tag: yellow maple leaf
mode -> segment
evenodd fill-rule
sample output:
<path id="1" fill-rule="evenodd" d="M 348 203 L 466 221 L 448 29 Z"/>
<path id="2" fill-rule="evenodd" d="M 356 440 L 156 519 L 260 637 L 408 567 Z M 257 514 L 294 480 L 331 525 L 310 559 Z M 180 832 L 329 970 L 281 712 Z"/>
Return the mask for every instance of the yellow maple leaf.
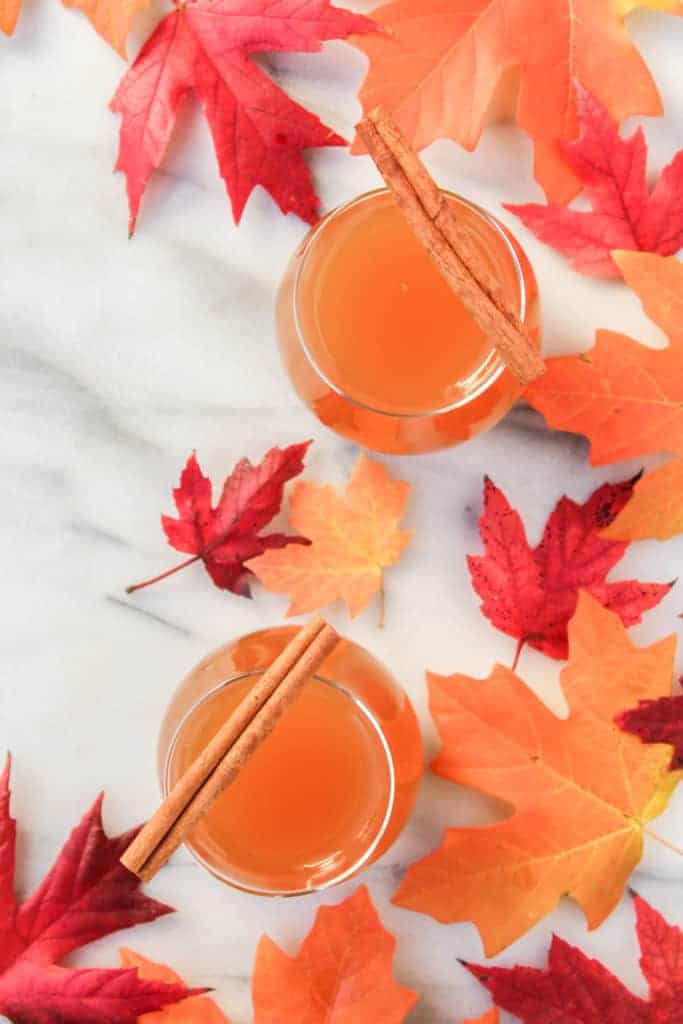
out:
<path id="1" fill-rule="evenodd" d="M 399 530 L 410 488 L 407 483 L 391 478 L 385 467 L 362 455 L 342 495 L 338 494 L 332 486 L 319 486 L 303 481 L 296 484 L 292 492 L 290 524 L 311 542 L 310 546 L 290 545 L 286 548 L 269 550 L 245 564 L 269 591 L 286 593 L 291 597 L 287 615 L 296 615 L 322 607 L 340 598 L 354 617 L 374 596 L 382 591 L 383 569 L 395 563 L 411 540 L 412 531 Z"/>
<path id="2" fill-rule="evenodd" d="M 600 925 L 617 903 L 630 874 L 641 858 L 646 823 L 662 811 L 680 774 L 668 772 L 673 748 L 665 744 L 647 745 L 615 726 L 615 715 L 642 700 L 670 695 L 676 638 L 670 637 L 642 650 L 631 643 L 620 618 L 583 592 L 569 630 L 569 661 L 560 678 L 570 711 L 567 720 L 556 717 L 512 671 L 498 664 L 485 681 L 462 675 L 429 677 L 430 707 L 443 744 L 433 768 L 439 775 L 496 797 L 515 807 L 512 816 L 486 827 L 448 829 L 441 846 L 410 868 L 394 899 L 399 905 L 429 914 L 442 922 L 473 921 L 479 929 L 487 955 L 495 954 L 530 929 L 567 894 L 581 906 L 591 929 Z"/>

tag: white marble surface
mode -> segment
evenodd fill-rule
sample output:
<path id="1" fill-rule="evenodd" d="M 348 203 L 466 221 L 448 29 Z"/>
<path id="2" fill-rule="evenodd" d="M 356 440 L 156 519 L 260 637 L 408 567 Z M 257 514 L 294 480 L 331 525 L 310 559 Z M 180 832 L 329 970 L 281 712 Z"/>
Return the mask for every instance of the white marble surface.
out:
<path id="1" fill-rule="evenodd" d="M 259 592 L 251 604 L 217 591 L 197 566 L 150 591 L 126 599 L 124 585 L 174 562 L 157 525 L 160 511 L 170 509 L 170 489 L 191 447 L 218 478 L 244 453 L 258 459 L 268 445 L 315 437 L 308 476 L 341 482 L 358 456 L 353 446 L 324 431 L 296 401 L 280 368 L 272 332 L 273 292 L 288 255 L 305 231 L 299 220 L 281 217 L 263 192 L 252 197 L 239 231 L 233 227 L 204 124 L 192 107 L 183 118 L 166 167 L 148 191 L 134 242 L 127 241 L 123 180 L 112 175 L 118 122 L 106 107 L 123 67 L 79 15 L 63 10 L 56 0 L 29 0 L 16 37 L 0 40 L 1 222 L 2 409 L 0 574 L 0 746 L 14 752 L 14 807 L 20 821 L 20 888 L 25 891 L 38 881 L 64 836 L 101 787 L 106 789 L 106 825 L 118 831 L 143 818 L 155 804 L 154 748 L 159 718 L 176 680 L 205 652 L 232 636 L 282 619 L 284 599 Z M 584 440 L 546 431 L 535 414 L 519 408 L 494 433 L 460 449 L 414 460 L 385 460 L 415 486 L 408 517 L 417 538 L 400 566 L 388 575 L 388 628 L 378 632 L 373 608 L 350 625 L 342 609 L 331 611 L 332 622 L 382 657 L 400 677 L 419 710 L 431 752 L 435 738 L 425 710 L 424 668 L 486 675 L 495 659 L 510 662 L 513 644 L 482 619 L 466 575 L 465 554 L 479 550 L 476 529 L 482 474 L 488 472 L 524 512 L 532 540 L 562 490 L 581 500 L 601 480 L 622 478 L 636 466 L 588 469 Z M 151 887 L 154 894 L 178 907 L 177 915 L 123 936 L 123 942 L 175 966 L 193 984 L 210 985 L 234 1024 L 251 1021 L 249 980 L 255 944 L 264 931 L 295 952 L 319 903 L 337 902 L 345 888 L 297 902 L 265 902 L 219 887 L 182 853 Z M 389 898 L 407 862 L 435 846 L 446 824 L 490 820 L 491 808 L 446 783 L 427 776 L 412 823 L 396 847 L 365 876 L 385 923 L 398 935 L 397 975 L 422 994 L 410 1024 L 446 1024 L 483 1010 L 488 997 L 456 962 L 483 956 L 472 925 L 444 926 L 390 905 Z M 597 325 L 620 328 L 658 344 L 661 340 L 625 287 L 579 279 L 558 258 L 526 237 L 541 282 L 548 354 L 587 348 Z M 442 182 L 492 207 L 538 196 L 530 175 L 530 147 L 513 127 L 496 127 L 473 156 L 446 142 L 433 146 L 428 159 Z M 346 134 L 358 114 L 353 93 L 364 68 L 360 54 L 332 43 L 321 56 L 281 56 L 267 65 L 283 84 Z M 627 899 L 606 924 L 590 935 L 576 906 L 565 903 L 500 959 L 541 964 L 553 930 L 601 958 L 637 991 L 643 992 Z M 633 33 L 660 82 L 668 116 L 647 126 L 656 169 L 675 151 L 683 122 L 683 20 L 642 13 L 632 19 Z M 650 842 L 633 885 L 673 919 L 683 924 L 681 862 Z M 310 157 L 326 209 L 376 182 L 369 163 L 336 151 Z M 680 572 L 683 541 L 635 545 L 613 576 L 668 580 Z M 682 626 L 683 596 L 676 590 L 632 635 L 644 644 Z M 556 707 L 559 664 L 527 650 L 520 665 L 524 677 Z M 665 836 L 683 843 L 683 794 L 656 826 Z M 77 962 L 112 965 L 119 937 L 92 946 Z"/>

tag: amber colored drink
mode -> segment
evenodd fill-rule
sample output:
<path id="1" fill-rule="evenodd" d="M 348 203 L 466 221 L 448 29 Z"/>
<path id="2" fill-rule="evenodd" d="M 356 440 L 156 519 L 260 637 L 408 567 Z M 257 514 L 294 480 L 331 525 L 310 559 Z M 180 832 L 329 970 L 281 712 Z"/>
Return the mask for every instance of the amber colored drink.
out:
<path id="1" fill-rule="evenodd" d="M 422 770 L 422 744 L 411 703 L 382 666 L 363 649 L 343 640 L 315 676 L 311 678 L 273 731 L 251 757 L 234 783 L 224 792 L 192 834 L 189 845 L 196 857 L 224 881 L 256 893 L 289 895 L 323 888 L 355 873 L 385 850 L 406 822 Z M 160 759 L 164 789 L 172 785 L 201 751 L 291 636 L 292 628 L 267 630 L 244 638 L 206 658 L 183 682 L 170 707 L 161 732 Z"/>
<path id="2" fill-rule="evenodd" d="M 363 196 L 328 215 L 308 236 L 291 263 L 279 293 L 277 314 L 279 339 L 284 361 L 296 389 L 322 422 L 368 448 L 395 453 L 417 453 L 466 440 L 497 422 L 517 399 L 522 390 L 487 337 L 437 270 L 386 189 Z M 448 199 L 498 283 L 537 342 L 539 338 L 537 288 L 530 265 L 519 245 L 501 224 L 477 207 L 451 194 Z"/>

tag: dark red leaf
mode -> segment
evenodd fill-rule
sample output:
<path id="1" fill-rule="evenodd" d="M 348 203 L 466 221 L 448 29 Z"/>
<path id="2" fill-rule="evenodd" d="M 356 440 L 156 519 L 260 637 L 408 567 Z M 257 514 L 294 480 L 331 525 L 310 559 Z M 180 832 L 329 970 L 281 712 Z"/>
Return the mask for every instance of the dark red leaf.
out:
<path id="1" fill-rule="evenodd" d="M 560 143 L 566 161 L 584 185 L 584 194 L 591 203 L 592 211 L 577 211 L 558 204 L 505 205 L 539 238 L 569 257 L 573 268 L 585 274 L 604 277 L 621 277 L 620 271 L 610 253 L 615 250 L 640 250 L 665 256 L 675 254 L 683 245 L 683 151 L 679 152 L 664 170 L 652 191 L 647 187 L 647 145 L 641 128 L 628 139 L 622 139 L 606 108 L 581 85 L 577 84 L 577 106 L 581 131 L 577 141 Z"/>
<path id="2" fill-rule="evenodd" d="M 641 701 L 638 707 L 621 713 L 616 720 L 623 729 L 640 737 L 643 742 L 664 743 L 674 746 L 671 769 L 683 768 L 683 694 L 654 700 Z"/>
<path id="3" fill-rule="evenodd" d="M 162 579 L 201 559 L 215 584 L 241 596 L 250 597 L 249 578 L 252 574 L 243 564 L 272 548 L 281 548 L 288 544 L 308 544 L 305 538 L 277 533 L 262 535 L 258 532 L 270 522 L 280 510 L 285 484 L 303 471 L 305 454 L 311 442 L 305 442 L 282 449 L 275 447 L 266 454 L 260 464 L 255 466 L 247 459 L 240 460 L 226 480 L 218 504 L 212 507 L 212 487 L 210 479 L 203 474 L 194 453 L 189 458 L 181 475 L 180 485 L 172 491 L 179 518 L 162 515 L 162 526 L 172 547 L 193 557 L 151 579 L 127 588 L 129 593 Z"/>
<path id="4" fill-rule="evenodd" d="M 133 970 L 69 969 L 56 966 L 57 961 L 70 952 L 124 927 L 151 921 L 172 909 L 145 896 L 139 890 L 140 881 L 118 862 L 134 831 L 111 839 L 102 831 L 101 797 L 73 831 L 48 875 L 33 895 L 20 905 L 15 899 L 14 884 L 16 824 L 10 815 L 9 756 L 0 779 L 0 1012 L 16 1024 L 125 1024 L 136 1020 L 137 1016 L 184 999 L 193 993 L 183 986 L 141 980 Z"/>
<path id="5" fill-rule="evenodd" d="M 670 589 L 670 584 L 644 584 L 637 581 L 606 582 L 606 576 L 623 556 L 628 546 L 626 542 L 604 540 L 598 532 L 611 523 L 630 498 L 635 481 L 603 485 L 581 506 L 565 496 L 560 499 L 547 522 L 540 544 L 534 550 L 529 546 L 521 518 L 490 478 L 485 479 L 484 510 L 480 520 L 480 533 L 486 552 L 485 556 L 468 556 L 468 563 L 473 587 L 482 600 L 482 611 L 496 627 L 519 641 L 518 650 L 526 643 L 554 658 L 567 658 L 567 625 L 575 610 L 580 589 L 586 590 L 606 607 L 616 612 L 627 626 L 640 621 L 643 612 L 659 603 Z"/>
<path id="6" fill-rule="evenodd" d="M 662 916 L 638 896 L 634 896 L 636 927 L 641 953 L 640 965 L 649 986 L 650 1000 L 646 1001 L 635 996 L 603 965 L 557 937 L 553 937 L 546 969 L 517 966 L 511 968 L 489 967 L 466 964 L 467 969 L 488 989 L 497 1005 L 515 1015 L 525 1024 L 607 1024 L 681 1024 L 681 1001 L 683 994 L 683 932 L 677 927 L 668 924 Z"/>

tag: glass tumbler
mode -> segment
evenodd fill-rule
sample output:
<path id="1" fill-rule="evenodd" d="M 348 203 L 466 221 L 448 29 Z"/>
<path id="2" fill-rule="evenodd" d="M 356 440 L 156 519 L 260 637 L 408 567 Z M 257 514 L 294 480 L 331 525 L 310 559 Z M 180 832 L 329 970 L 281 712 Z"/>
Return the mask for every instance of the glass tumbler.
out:
<path id="1" fill-rule="evenodd" d="M 412 232 L 388 190 L 381 189 L 360 196 L 327 214 L 309 233 L 291 259 L 278 292 L 276 311 L 277 338 L 286 371 L 298 395 L 324 425 L 368 449 L 397 454 L 416 454 L 461 443 L 498 423 L 519 397 L 523 390 L 492 344 L 448 286 Z M 456 194 L 446 193 L 453 210 L 536 344 L 540 345 L 538 289 L 530 263 L 516 239 L 493 215 Z"/>
<path id="2" fill-rule="evenodd" d="M 343 638 L 314 675 L 308 680 L 273 731 L 254 752 L 234 782 L 221 795 L 190 836 L 187 845 L 194 857 L 220 880 L 240 889 L 263 895 L 294 895 L 319 890 L 349 878 L 388 849 L 408 820 L 422 772 L 423 750 L 417 719 L 409 699 L 387 670 L 363 648 Z M 172 698 L 161 727 L 158 750 L 158 769 L 164 797 L 258 678 L 294 635 L 297 627 L 277 627 L 246 635 L 210 654 L 187 675 Z"/>

